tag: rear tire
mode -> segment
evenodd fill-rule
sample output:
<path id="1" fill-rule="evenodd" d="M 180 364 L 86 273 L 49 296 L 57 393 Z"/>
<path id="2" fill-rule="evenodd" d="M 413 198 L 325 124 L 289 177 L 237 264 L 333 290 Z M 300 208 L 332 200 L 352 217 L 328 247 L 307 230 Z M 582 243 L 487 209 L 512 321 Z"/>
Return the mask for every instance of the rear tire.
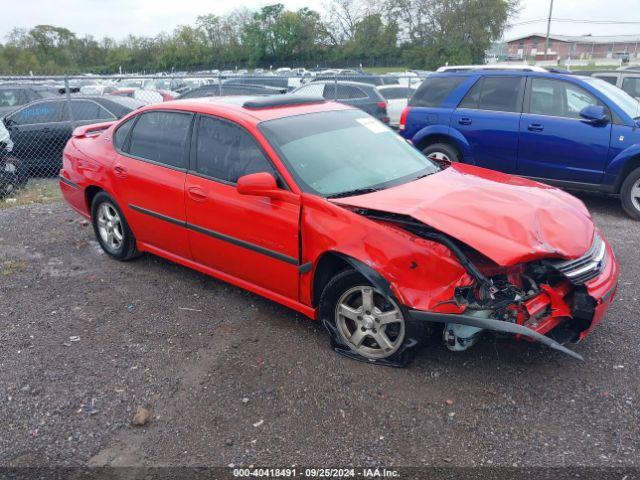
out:
<path id="1" fill-rule="evenodd" d="M 92 214 L 92 223 L 96 237 L 101 247 L 107 255 L 117 260 L 123 261 L 127 261 L 132 259 L 139 255 L 136 246 L 136 241 L 120 208 L 114 200 L 105 192 L 101 191 L 93 198 L 91 210 Z"/>
<path id="2" fill-rule="evenodd" d="M 622 185 L 620 192 L 620 197 L 622 205 L 626 213 L 632 218 L 636 220 L 640 220 L 640 166 L 627 175 Z"/>
<path id="3" fill-rule="evenodd" d="M 455 147 L 450 144 L 446 143 L 435 143 L 427 146 L 422 152 L 426 157 L 436 162 L 441 161 L 459 162 L 462 161 L 462 158 L 458 151 Z"/>

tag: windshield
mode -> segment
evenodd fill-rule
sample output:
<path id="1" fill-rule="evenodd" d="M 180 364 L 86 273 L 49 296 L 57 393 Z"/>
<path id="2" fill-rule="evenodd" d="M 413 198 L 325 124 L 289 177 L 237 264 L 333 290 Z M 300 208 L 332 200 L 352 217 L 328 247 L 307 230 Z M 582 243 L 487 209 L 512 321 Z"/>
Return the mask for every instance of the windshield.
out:
<path id="1" fill-rule="evenodd" d="M 303 190 L 324 196 L 337 196 L 351 193 L 355 194 L 386 188 L 408 182 L 440 170 L 439 167 L 425 157 L 389 128 L 364 112 L 357 110 L 343 110 L 308 114 L 268 121 L 260 124 L 260 128 L 268 140 L 281 155 L 289 170 Z"/>
<path id="2" fill-rule="evenodd" d="M 605 95 L 629 116 L 633 119 L 637 119 L 640 114 L 640 102 L 621 89 L 601 79 L 592 77 L 585 77 L 583 80 L 595 87 Z"/>

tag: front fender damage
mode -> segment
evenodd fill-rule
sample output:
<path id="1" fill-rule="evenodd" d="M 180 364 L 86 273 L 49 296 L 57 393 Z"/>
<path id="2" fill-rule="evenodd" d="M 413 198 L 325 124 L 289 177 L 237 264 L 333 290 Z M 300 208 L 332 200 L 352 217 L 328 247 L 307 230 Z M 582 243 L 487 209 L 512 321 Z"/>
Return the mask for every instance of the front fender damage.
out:
<path id="1" fill-rule="evenodd" d="M 394 354 L 392 359 L 367 359 L 354 353 L 342 340 L 335 326 L 325 318 L 321 320 L 330 337 L 332 348 L 338 353 L 352 359 L 368 363 L 399 368 L 405 367 L 413 360 L 419 349 L 424 332 L 424 327 L 418 319 L 414 319 L 409 315 L 404 307 L 400 307 L 404 310 L 406 320 L 405 323 L 405 332 L 406 340 L 400 350 Z M 341 253 L 335 253 L 341 258 L 362 274 L 367 280 L 386 296 L 393 298 L 394 296 L 390 283 L 375 270 L 364 263 Z"/>

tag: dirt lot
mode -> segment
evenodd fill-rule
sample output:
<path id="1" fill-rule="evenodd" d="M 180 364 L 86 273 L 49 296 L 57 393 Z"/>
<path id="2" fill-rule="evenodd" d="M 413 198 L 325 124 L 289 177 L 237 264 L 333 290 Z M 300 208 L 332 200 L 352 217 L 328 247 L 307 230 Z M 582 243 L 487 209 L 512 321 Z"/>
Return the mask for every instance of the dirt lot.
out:
<path id="1" fill-rule="evenodd" d="M 360 364 L 333 353 L 321 326 L 269 301 L 149 255 L 127 264 L 108 260 L 93 240 L 92 230 L 64 204 L 47 196 L 42 203 L 20 202 L 0 210 L 0 465 L 259 465 L 274 466 L 415 465 L 640 466 L 640 358 L 638 321 L 640 224 L 625 218 L 614 199 L 584 198 L 617 253 L 623 271 L 618 298 L 604 323 L 576 350 L 586 358 L 583 363 L 536 345 L 486 339 L 468 352 L 453 354 L 433 340 L 409 368 L 402 370 Z M 130 421 L 139 405 L 149 409 L 152 421 L 145 427 L 134 427 Z"/>

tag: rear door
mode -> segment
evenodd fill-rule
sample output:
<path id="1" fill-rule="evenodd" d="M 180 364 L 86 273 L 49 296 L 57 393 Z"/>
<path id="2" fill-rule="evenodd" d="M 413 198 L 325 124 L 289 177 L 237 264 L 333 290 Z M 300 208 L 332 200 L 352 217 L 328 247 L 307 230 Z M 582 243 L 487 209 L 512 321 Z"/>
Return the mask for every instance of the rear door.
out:
<path id="1" fill-rule="evenodd" d="M 578 113 L 587 105 L 603 105 L 597 98 L 578 85 L 560 79 L 540 77 L 530 77 L 527 88 L 526 111 L 522 116 L 520 124 L 520 137 L 518 153 L 518 173 L 525 176 L 546 179 L 593 184 L 599 184 L 607 162 L 611 131 L 611 122 L 601 125 L 592 125 L 583 121 Z"/>
<path id="2" fill-rule="evenodd" d="M 184 187 L 188 161 L 189 139 L 193 115 L 185 112 L 155 110 L 138 115 L 120 126 L 113 135 L 117 153 L 112 169 L 113 181 L 116 196 L 138 241 L 166 252 L 184 258 L 190 258 L 190 253 L 186 225 Z"/>
<path id="3" fill-rule="evenodd" d="M 300 205 L 265 197 L 239 194 L 236 189 L 236 183 L 239 177 L 252 173 L 267 172 L 278 178 L 277 172 L 253 136 L 241 126 L 226 120 L 202 114 L 198 119 L 194 135 L 190 170 L 186 182 L 186 207 L 190 242 L 194 260 L 218 271 L 254 285 L 294 299 L 298 297 L 299 223 Z"/>
<path id="4" fill-rule="evenodd" d="M 519 126 L 524 94 L 525 76 L 482 76 L 467 93 L 460 103 L 452 116 L 450 128 L 459 131 L 465 138 L 470 145 L 475 165 L 510 173 L 516 172 L 518 145 Z"/>

